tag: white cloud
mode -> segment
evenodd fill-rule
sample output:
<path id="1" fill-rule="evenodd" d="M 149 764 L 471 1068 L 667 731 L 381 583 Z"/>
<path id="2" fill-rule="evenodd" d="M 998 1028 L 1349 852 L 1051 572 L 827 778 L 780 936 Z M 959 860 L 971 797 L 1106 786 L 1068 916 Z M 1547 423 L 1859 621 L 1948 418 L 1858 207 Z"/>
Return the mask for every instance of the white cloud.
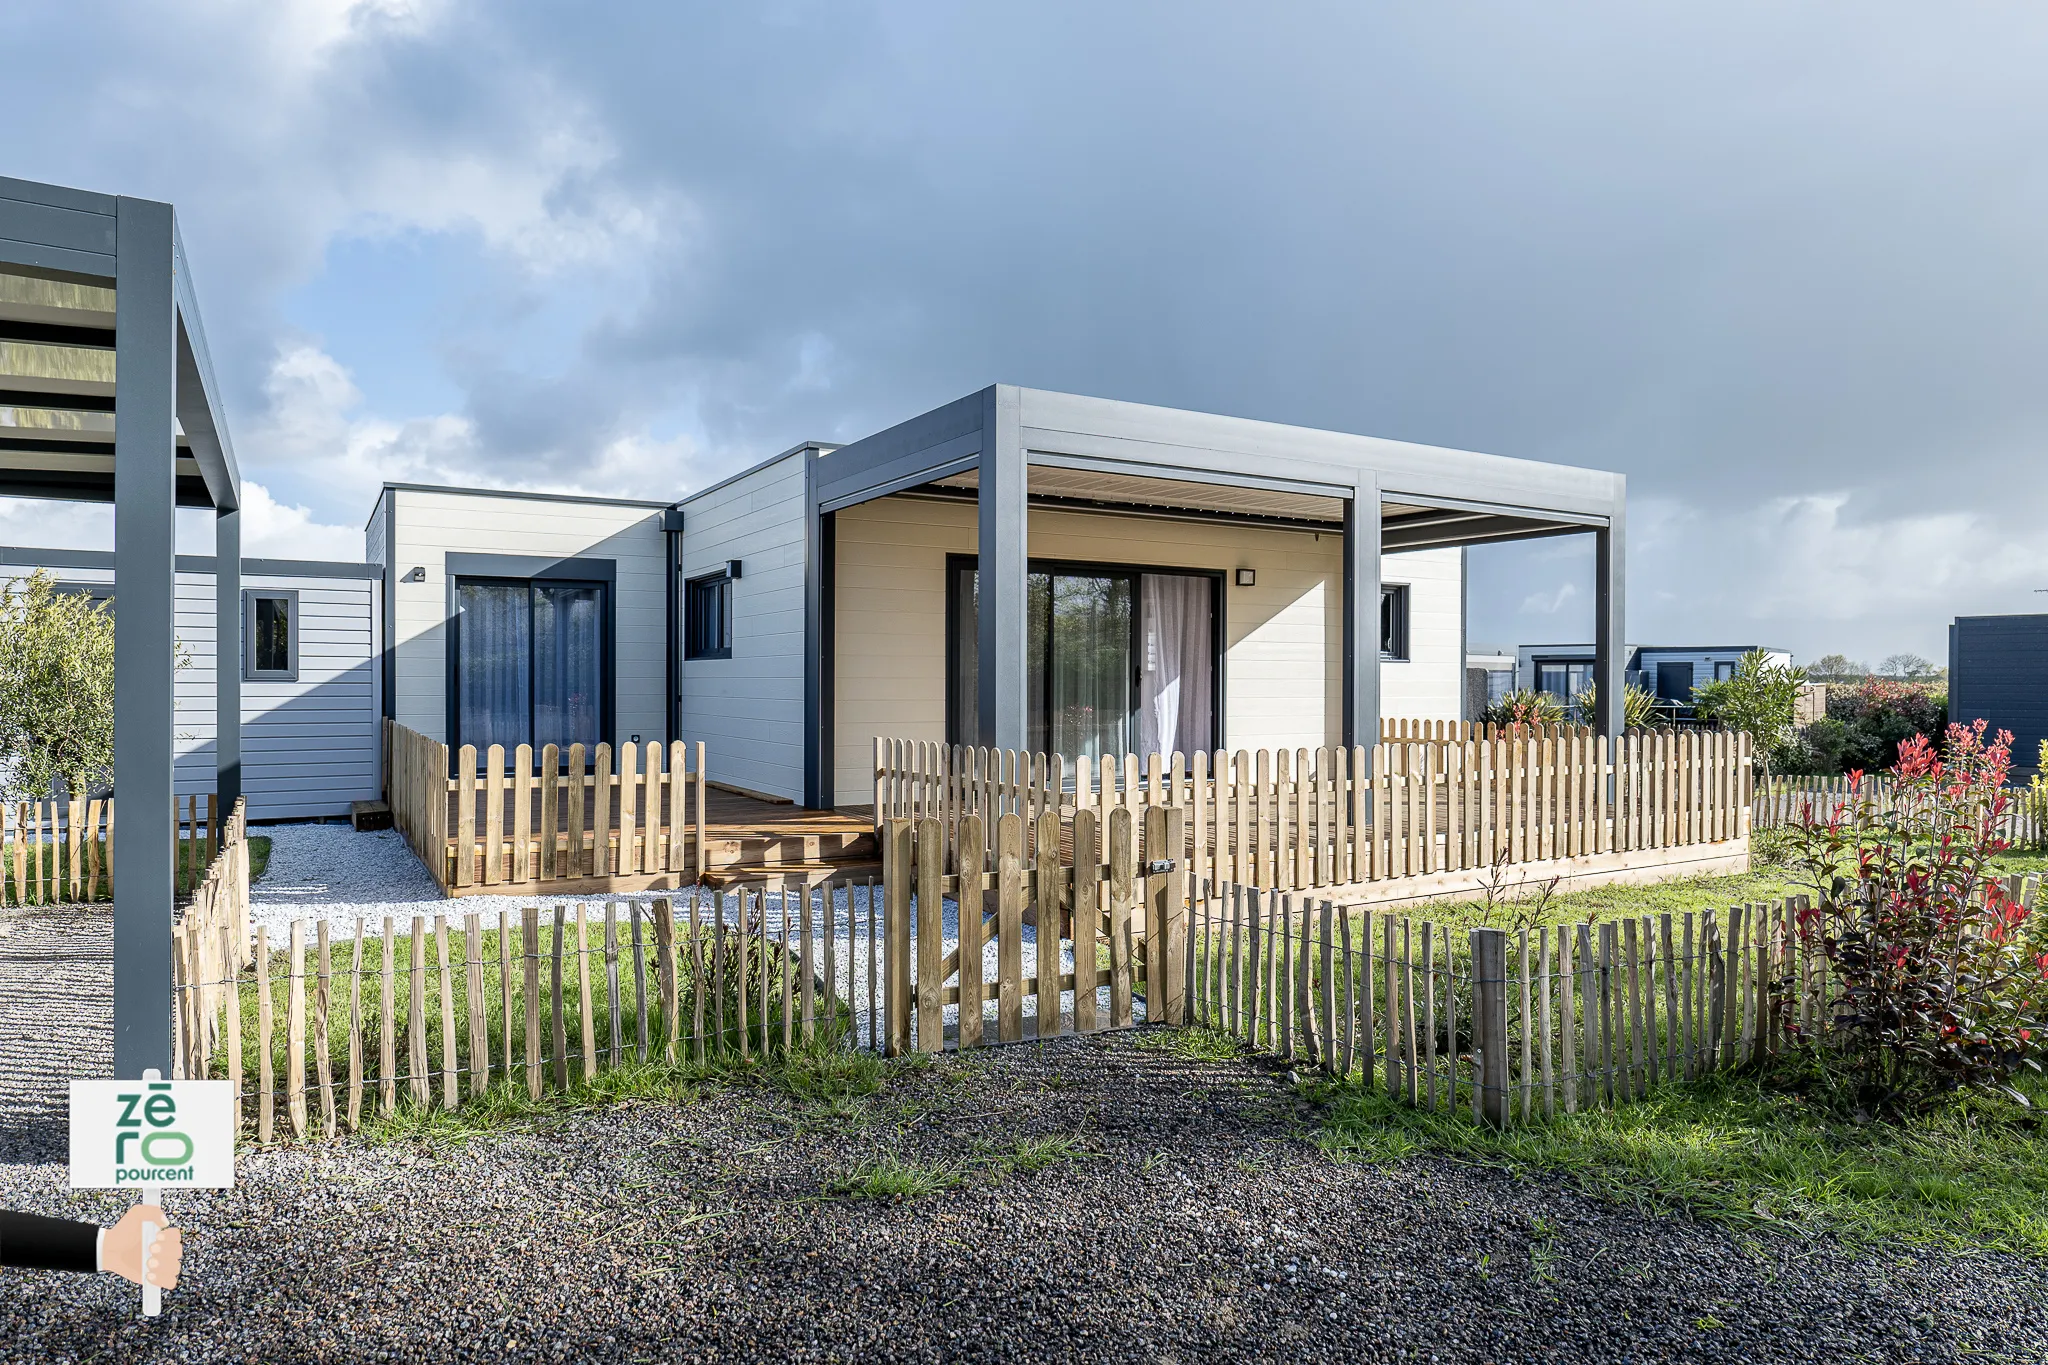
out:
<path id="1" fill-rule="evenodd" d="M 280 503 L 261 484 L 245 480 L 243 486 L 242 551 L 245 558 L 274 558 L 328 560 L 359 562 L 364 554 L 364 537 L 361 528 L 320 524 L 307 507 Z"/>
<path id="2" fill-rule="evenodd" d="M 1524 614 L 1555 615 L 1580 595 L 1577 586 L 1572 583 L 1565 583 L 1550 591 L 1538 591 L 1525 596 L 1517 609 Z"/>

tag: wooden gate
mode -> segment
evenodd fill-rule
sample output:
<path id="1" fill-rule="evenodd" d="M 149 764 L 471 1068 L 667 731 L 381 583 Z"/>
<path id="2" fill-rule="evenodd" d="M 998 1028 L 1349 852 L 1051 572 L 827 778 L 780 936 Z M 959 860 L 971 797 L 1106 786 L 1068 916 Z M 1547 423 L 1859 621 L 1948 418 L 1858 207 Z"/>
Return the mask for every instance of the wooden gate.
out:
<path id="1" fill-rule="evenodd" d="M 1185 838 L 1179 811 L 1155 806 L 1145 811 L 1142 832 L 1129 809 L 1075 812 L 1065 852 L 1058 812 L 1041 812 L 1031 841 L 1021 814 L 1001 814 L 990 824 L 975 812 L 959 817 L 953 840 L 937 818 L 887 820 L 884 832 L 886 1048 L 891 1055 L 1124 1028 L 1142 1020 L 1182 1024 L 1186 1013 L 1188 887 L 1186 869 L 1179 855 Z M 954 906 L 955 929 L 948 933 L 945 907 Z M 957 856 L 957 872 L 947 872 L 949 852 Z"/>

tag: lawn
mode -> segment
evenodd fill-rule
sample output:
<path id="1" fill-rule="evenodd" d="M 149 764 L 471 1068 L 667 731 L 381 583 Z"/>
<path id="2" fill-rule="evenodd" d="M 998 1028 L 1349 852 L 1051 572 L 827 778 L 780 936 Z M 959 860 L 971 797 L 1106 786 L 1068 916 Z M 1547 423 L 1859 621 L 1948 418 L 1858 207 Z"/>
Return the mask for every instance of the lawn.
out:
<path id="1" fill-rule="evenodd" d="M 1325 1103 L 1316 1140 L 1335 1158 L 1385 1162 L 1430 1152 L 1541 1177 L 1560 1176 L 1595 1197 L 1658 1211 L 1685 1213 L 1738 1229 L 1767 1229 L 1796 1237 L 1824 1231 L 1851 1245 L 1890 1242 L 1955 1249 L 1992 1249 L 2048 1259 L 2048 1085 L 2037 1078 L 2026 1086 L 2035 1109 L 2003 1101 L 1969 1099 L 1904 1125 L 1834 1121 L 1794 1096 L 1768 1089 L 1752 1076 L 1736 1074 L 1656 1087 L 1645 1100 L 1500 1131 L 1481 1126 L 1466 1112 L 1429 1114 L 1353 1084 L 1313 1086 Z"/>

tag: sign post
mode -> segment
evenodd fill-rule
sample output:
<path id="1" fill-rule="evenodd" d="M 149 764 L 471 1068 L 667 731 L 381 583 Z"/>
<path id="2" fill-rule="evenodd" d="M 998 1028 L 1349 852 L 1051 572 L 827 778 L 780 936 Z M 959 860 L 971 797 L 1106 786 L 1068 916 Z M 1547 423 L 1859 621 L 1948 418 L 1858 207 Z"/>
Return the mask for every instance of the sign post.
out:
<path id="1" fill-rule="evenodd" d="M 73 1080 L 70 1084 L 70 1187 L 74 1189 L 136 1189 L 143 1205 L 157 1206 L 163 1189 L 232 1188 L 236 1123 L 231 1081 L 166 1081 L 152 1068 L 139 1080 Z M 161 1305 L 161 1289 L 148 1282 L 149 1255 L 161 1230 L 154 1222 L 144 1222 L 142 1239 L 143 1315 L 157 1316 Z"/>

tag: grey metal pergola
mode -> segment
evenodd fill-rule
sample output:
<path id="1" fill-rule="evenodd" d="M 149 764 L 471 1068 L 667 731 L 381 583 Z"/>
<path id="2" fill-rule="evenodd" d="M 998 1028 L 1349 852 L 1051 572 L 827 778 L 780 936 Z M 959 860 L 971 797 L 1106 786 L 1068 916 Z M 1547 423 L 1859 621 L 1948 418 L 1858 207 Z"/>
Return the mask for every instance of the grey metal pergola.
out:
<path id="1" fill-rule="evenodd" d="M 241 645 L 239 479 L 172 205 L 0 178 L 0 276 L 58 288 L 17 287 L 0 304 L 0 407 L 15 409 L 16 421 L 0 426 L 0 494 L 114 503 L 116 523 L 115 786 L 119 836 L 114 842 L 114 1075 L 138 1078 L 147 1067 L 171 1071 L 174 854 L 175 508 L 209 508 L 215 513 L 217 642 L 217 787 L 224 811 L 239 796 Z"/>
<path id="2" fill-rule="evenodd" d="M 1596 724 L 1611 737 L 1622 732 L 1625 482 L 1621 474 L 1250 420 L 998 384 L 846 446 L 817 448 L 806 464 L 806 793 L 812 806 L 831 804 L 834 514 L 894 493 L 953 491 L 976 499 L 981 583 L 977 646 L 979 730 L 995 747 L 1025 748 L 1028 508 L 1074 506 L 1139 515 L 1206 516 L 1340 530 L 1344 538 L 1343 723 L 1345 744 L 1375 743 L 1381 715 L 1378 616 L 1381 553 L 1583 533 L 1596 537 Z"/>

